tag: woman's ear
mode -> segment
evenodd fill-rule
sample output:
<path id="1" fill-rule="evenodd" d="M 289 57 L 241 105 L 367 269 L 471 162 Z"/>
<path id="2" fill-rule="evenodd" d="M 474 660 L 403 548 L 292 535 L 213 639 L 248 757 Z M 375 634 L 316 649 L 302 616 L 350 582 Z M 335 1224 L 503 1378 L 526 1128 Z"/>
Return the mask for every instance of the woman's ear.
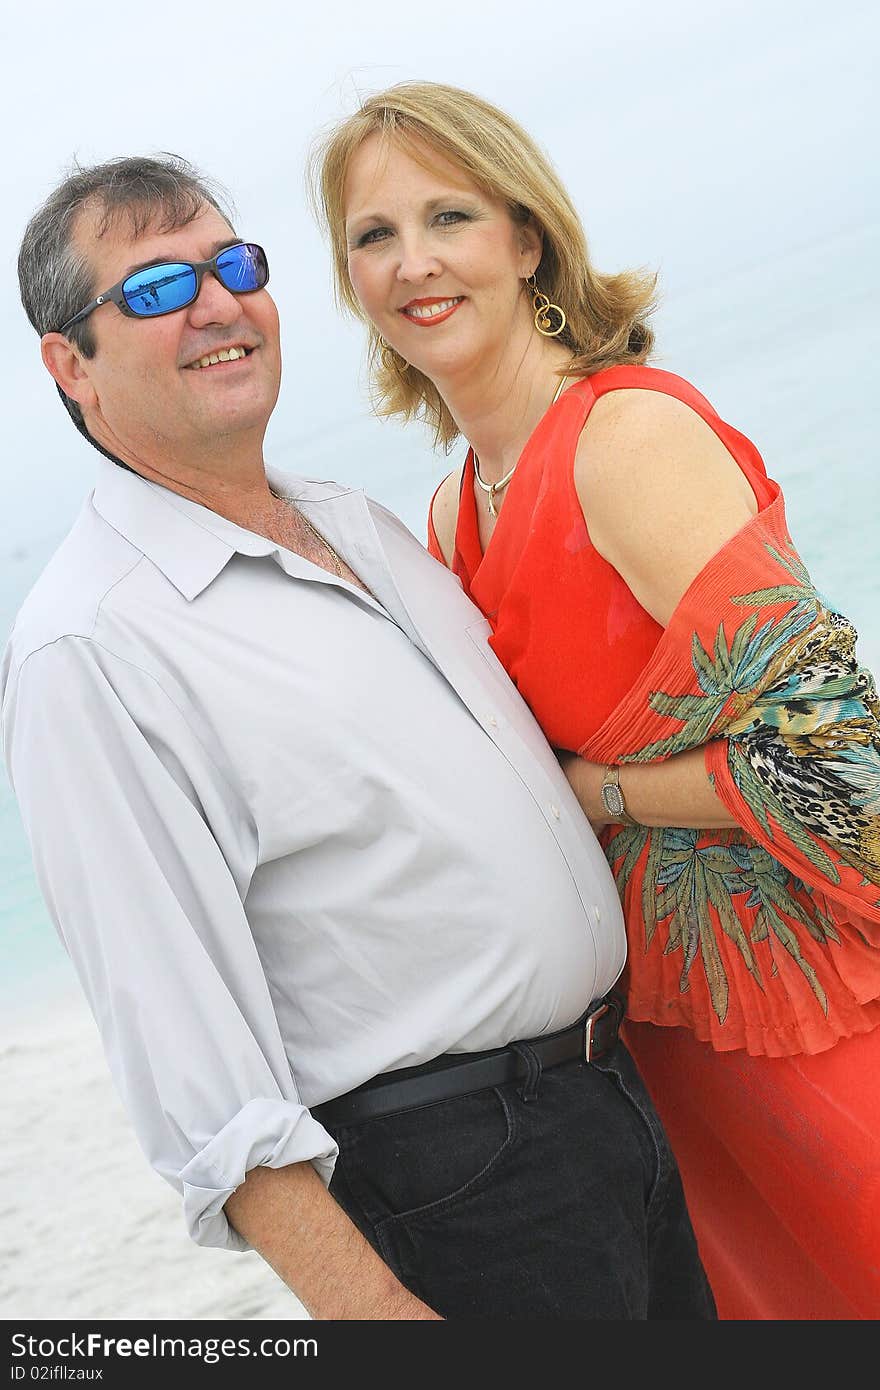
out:
<path id="1" fill-rule="evenodd" d="M 97 398 L 88 372 L 87 361 L 71 341 L 58 332 L 49 332 L 41 338 L 41 356 L 47 370 L 64 393 L 82 407 L 93 405 Z"/>
<path id="2" fill-rule="evenodd" d="M 534 274 L 543 256 L 543 230 L 531 215 L 525 223 L 520 224 L 519 229 L 521 262 L 523 277 Z"/>

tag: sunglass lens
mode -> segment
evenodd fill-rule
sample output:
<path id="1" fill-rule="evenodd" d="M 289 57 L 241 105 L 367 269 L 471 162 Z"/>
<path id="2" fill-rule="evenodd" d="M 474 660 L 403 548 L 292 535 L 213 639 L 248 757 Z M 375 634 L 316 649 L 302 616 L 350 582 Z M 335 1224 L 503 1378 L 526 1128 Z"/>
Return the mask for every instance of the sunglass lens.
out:
<path id="1" fill-rule="evenodd" d="M 122 292 L 129 307 L 136 315 L 146 317 L 164 314 L 183 307 L 192 301 L 196 292 L 196 274 L 191 266 L 184 264 L 164 264 L 133 273 L 123 282 Z"/>
<path id="2" fill-rule="evenodd" d="M 219 278 L 226 288 L 235 293 L 247 293 L 264 287 L 268 280 L 268 266 L 266 257 L 262 248 L 255 244 L 238 244 L 221 253 L 217 259 L 217 270 Z"/>

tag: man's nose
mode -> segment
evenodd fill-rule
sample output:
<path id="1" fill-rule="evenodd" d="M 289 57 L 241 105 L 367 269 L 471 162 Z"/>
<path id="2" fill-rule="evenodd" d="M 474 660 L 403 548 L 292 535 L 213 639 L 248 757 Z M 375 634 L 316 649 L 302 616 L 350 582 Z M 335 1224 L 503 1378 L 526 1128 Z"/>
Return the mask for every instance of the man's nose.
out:
<path id="1" fill-rule="evenodd" d="M 203 326 L 212 322 L 228 323 L 235 320 L 242 312 L 239 297 L 225 287 L 214 272 L 206 271 L 202 278 L 197 297 L 189 307 L 189 317 L 194 326 Z"/>

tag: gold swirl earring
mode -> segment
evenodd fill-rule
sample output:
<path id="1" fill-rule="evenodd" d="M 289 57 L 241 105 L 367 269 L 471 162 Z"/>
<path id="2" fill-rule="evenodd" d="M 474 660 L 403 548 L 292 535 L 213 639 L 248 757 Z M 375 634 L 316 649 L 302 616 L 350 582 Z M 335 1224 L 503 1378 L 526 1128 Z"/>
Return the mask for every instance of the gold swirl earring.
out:
<path id="1" fill-rule="evenodd" d="M 535 329 L 544 337 L 556 337 L 564 330 L 567 321 L 565 312 L 561 307 L 553 303 L 538 287 L 534 272 L 525 281 L 532 296 L 533 307 L 535 311 L 534 318 Z"/>

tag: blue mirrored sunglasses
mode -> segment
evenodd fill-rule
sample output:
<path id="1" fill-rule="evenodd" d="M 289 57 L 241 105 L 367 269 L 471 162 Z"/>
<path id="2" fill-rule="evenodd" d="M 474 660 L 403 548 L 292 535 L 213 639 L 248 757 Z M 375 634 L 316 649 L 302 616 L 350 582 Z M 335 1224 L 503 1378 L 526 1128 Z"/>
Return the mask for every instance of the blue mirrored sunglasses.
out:
<path id="1" fill-rule="evenodd" d="M 63 334 L 106 302 L 113 302 L 124 315 L 139 318 L 151 318 L 174 312 L 191 304 L 198 296 L 204 274 L 210 271 L 231 293 L 244 294 L 264 288 L 269 278 L 268 262 L 263 248 L 256 244 L 242 242 L 224 249 L 209 260 L 197 263 L 179 262 L 161 263 L 133 272 L 78 311 L 59 331 Z"/>

